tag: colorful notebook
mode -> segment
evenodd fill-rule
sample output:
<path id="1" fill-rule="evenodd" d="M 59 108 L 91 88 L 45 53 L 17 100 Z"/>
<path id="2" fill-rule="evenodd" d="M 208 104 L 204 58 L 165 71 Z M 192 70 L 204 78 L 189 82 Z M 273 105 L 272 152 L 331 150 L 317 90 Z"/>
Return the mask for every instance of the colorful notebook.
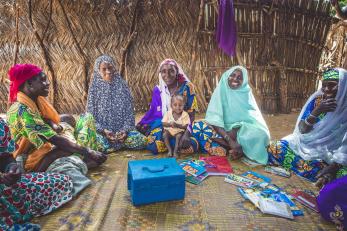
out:
<path id="1" fill-rule="evenodd" d="M 271 194 L 270 198 L 274 200 L 279 202 L 283 202 L 289 205 L 289 206 L 291 210 L 293 215 L 296 216 L 302 216 L 304 215 L 302 210 L 300 210 L 292 200 L 285 192 L 281 191 L 280 192 L 272 194 Z"/>
<path id="2" fill-rule="evenodd" d="M 296 201 L 318 213 L 319 212 L 317 202 L 316 197 L 307 193 L 303 191 L 297 191 L 292 195 L 296 200 Z"/>
<path id="3" fill-rule="evenodd" d="M 259 199 L 261 196 L 261 191 L 256 188 L 243 188 L 239 187 L 238 190 L 242 197 L 243 197 L 247 200 L 251 201 L 258 209 L 259 207 Z"/>
<path id="4" fill-rule="evenodd" d="M 224 180 L 225 182 L 233 184 L 238 186 L 243 187 L 249 188 L 254 186 L 255 185 L 259 183 L 250 179 L 234 174 L 227 174 Z"/>
<path id="5" fill-rule="evenodd" d="M 240 175 L 250 179 L 258 182 L 259 183 L 269 183 L 271 182 L 271 178 L 265 176 L 253 171 L 248 171 Z"/>
<path id="6" fill-rule="evenodd" d="M 206 169 L 202 166 L 197 164 L 192 161 L 185 161 L 181 163 L 180 164 L 181 168 L 186 172 L 191 175 L 196 177 L 206 172 Z"/>
<path id="7" fill-rule="evenodd" d="M 208 177 L 208 173 L 206 172 L 204 173 L 200 174 L 202 175 L 196 176 L 196 177 L 189 174 L 186 174 L 186 181 L 193 184 L 198 185 L 204 180 Z"/>
<path id="8" fill-rule="evenodd" d="M 204 161 L 206 170 L 207 171 L 209 175 L 225 175 L 229 174 L 233 172 L 232 168 L 227 158 L 228 157 L 216 156 L 211 156 L 207 157 L 200 157 L 200 160 Z"/>
<path id="9" fill-rule="evenodd" d="M 288 207 L 290 210 L 292 214 L 292 216 L 301 216 L 303 215 L 303 211 L 299 209 L 291 199 L 285 192 L 281 191 L 278 191 L 281 189 L 276 186 L 271 184 L 270 184 L 264 189 L 256 186 L 251 188 L 238 188 L 238 190 L 243 197 L 251 201 L 256 207 L 260 208 L 260 199 L 264 199 L 276 202 L 285 203 Z M 276 203 L 269 202 L 271 206 L 276 204 Z M 271 215 L 270 211 L 265 213 L 270 213 Z M 273 215 L 277 215 L 279 214 L 275 214 Z"/>

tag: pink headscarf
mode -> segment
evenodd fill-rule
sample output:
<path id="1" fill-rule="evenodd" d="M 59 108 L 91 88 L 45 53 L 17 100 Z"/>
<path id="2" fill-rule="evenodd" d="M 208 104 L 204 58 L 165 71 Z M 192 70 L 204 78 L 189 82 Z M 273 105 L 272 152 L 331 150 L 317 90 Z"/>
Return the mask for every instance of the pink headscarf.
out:
<path id="1" fill-rule="evenodd" d="M 42 69 L 35 65 L 31 64 L 14 64 L 16 65 L 12 66 L 8 72 L 9 79 L 10 79 L 9 100 L 10 104 L 15 102 L 17 98 L 17 94 L 19 90 L 19 87 L 28 80 L 32 78 L 42 72 Z"/>

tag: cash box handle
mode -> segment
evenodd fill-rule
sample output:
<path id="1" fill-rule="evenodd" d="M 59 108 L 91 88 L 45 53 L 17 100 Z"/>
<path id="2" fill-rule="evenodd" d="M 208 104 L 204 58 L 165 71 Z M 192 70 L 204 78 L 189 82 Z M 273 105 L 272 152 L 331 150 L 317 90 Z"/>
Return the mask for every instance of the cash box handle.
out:
<path id="1" fill-rule="evenodd" d="M 145 171 L 146 170 L 152 173 L 162 172 L 166 169 L 170 167 L 167 165 L 165 165 L 160 168 L 143 167 L 142 169 Z"/>

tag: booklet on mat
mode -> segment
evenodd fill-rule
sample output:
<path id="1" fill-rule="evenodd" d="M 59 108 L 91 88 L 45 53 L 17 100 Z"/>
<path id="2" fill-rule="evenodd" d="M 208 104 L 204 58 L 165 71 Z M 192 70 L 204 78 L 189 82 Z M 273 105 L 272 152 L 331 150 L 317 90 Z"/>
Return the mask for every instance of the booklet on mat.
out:
<path id="1" fill-rule="evenodd" d="M 261 191 L 256 188 L 243 188 L 239 187 L 238 190 L 242 197 L 243 197 L 247 200 L 248 200 L 254 204 L 258 209 L 259 207 L 259 199 L 261 196 Z"/>
<path id="2" fill-rule="evenodd" d="M 260 198 L 264 198 L 277 202 L 282 202 L 288 205 L 290 209 L 293 216 L 300 216 L 304 215 L 302 210 L 300 210 L 287 194 L 283 191 L 277 186 L 273 184 L 269 184 L 263 188 L 258 184 L 251 188 L 238 188 L 238 190 L 242 196 L 246 199 L 250 200 L 255 206 L 259 208 L 259 202 Z"/>
<path id="3" fill-rule="evenodd" d="M 206 172 L 204 173 L 203 173 L 198 176 L 194 176 L 187 173 L 186 176 L 186 181 L 193 184 L 198 185 L 204 180 L 208 177 L 208 173 Z"/>
<path id="4" fill-rule="evenodd" d="M 211 156 L 207 157 L 200 157 L 200 160 L 205 162 L 204 168 L 205 166 L 206 170 L 210 176 L 213 175 L 225 175 L 229 174 L 233 172 L 232 168 L 227 158 L 228 157 L 218 156 Z"/>
<path id="5" fill-rule="evenodd" d="M 269 183 L 271 182 L 271 178 L 265 176 L 253 171 L 248 171 L 240 175 L 247 178 L 258 182 L 259 183 Z"/>
<path id="6" fill-rule="evenodd" d="M 191 175 L 195 176 L 195 177 L 200 175 L 207 171 L 206 170 L 203 166 L 202 166 L 193 162 L 194 161 L 184 161 L 180 163 L 180 165 L 183 170 Z"/>
<path id="7" fill-rule="evenodd" d="M 291 173 L 285 169 L 280 167 L 270 166 L 266 166 L 264 170 L 266 171 L 264 172 L 267 172 L 277 175 L 289 178 L 291 175 Z"/>
<path id="8" fill-rule="evenodd" d="M 284 202 L 280 202 L 265 198 L 261 197 L 259 199 L 259 207 L 262 212 L 268 214 L 279 216 L 290 219 L 294 219 L 293 215 L 289 206 L 289 205 Z"/>
<path id="9" fill-rule="evenodd" d="M 296 201 L 318 213 L 319 212 L 317 202 L 316 197 L 307 193 L 304 191 L 297 191 L 292 195 L 296 200 Z"/>
<path id="10" fill-rule="evenodd" d="M 233 184 L 242 187 L 244 187 L 248 188 L 253 186 L 259 183 L 255 181 L 235 174 L 227 174 L 224 180 L 225 182 Z"/>

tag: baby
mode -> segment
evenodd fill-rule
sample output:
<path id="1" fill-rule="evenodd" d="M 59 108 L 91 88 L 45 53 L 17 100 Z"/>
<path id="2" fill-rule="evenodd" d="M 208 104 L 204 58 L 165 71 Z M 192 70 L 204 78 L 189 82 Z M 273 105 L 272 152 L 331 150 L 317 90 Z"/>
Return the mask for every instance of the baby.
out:
<path id="1" fill-rule="evenodd" d="M 75 119 L 72 115 L 68 114 L 64 114 L 60 115 L 60 121 L 59 125 L 60 125 L 62 129 L 60 133 L 58 134 L 66 138 L 72 142 L 75 143 L 77 143 L 76 138 L 75 140 L 74 133 L 76 124 L 76 120 Z"/>
<path id="2" fill-rule="evenodd" d="M 190 123 L 190 118 L 188 112 L 184 111 L 185 99 L 182 95 L 174 95 L 171 99 L 171 108 L 164 116 L 162 120 L 162 124 L 164 128 L 163 136 L 165 144 L 168 149 L 168 156 L 170 157 L 175 156 L 176 158 L 180 150 L 179 151 L 179 146 L 180 140 L 187 128 Z M 175 138 L 175 146 L 173 151 L 170 143 L 170 138 Z"/>
<path id="3" fill-rule="evenodd" d="M 51 126 L 53 130 L 60 135 L 70 140 L 71 142 L 76 143 L 77 143 L 75 138 L 74 136 L 74 132 L 76 124 L 76 120 L 75 119 L 72 115 L 68 114 L 64 114 L 60 115 L 60 122 L 61 123 L 57 124 L 50 120 L 46 119 L 45 118 L 45 122 L 49 124 L 50 128 Z"/>

